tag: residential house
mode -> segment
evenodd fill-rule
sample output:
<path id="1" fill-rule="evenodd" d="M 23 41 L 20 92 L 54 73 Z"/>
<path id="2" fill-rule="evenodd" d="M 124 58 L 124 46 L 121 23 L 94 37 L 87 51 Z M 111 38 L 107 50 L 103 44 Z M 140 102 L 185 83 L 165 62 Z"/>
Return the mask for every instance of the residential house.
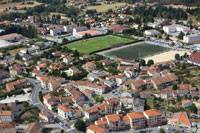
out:
<path id="1" fill-rule="evenodd" d="M 148 70 L 147 73 L 150 77 L 160 77 L 160 72 L 155 70 Z"/>
<path id="2" fill-rule="evenodd" d="M 6 84 L 6 89 L 9 91 L 13 91 L 19 89 L 23 89 L 28 87 L 30 83 L 28 83 L 26 79 L 19 79 L 19 80 L 11 82 Z"/>
<path id="3" fill-rule="evenodd" d="M 192 125 L 191 124 L 190 120 L 186 112 L 176 112 L 178 113 L 174 113 L 173 117 L 168 120 L 168 124 L 174 126 L 185 127 L 190 129 Z"/>
<path id="4" fill-rule="evenodd" d="M 174 91 L 173 90 L 163 89 L 161 92 L 161 98 L 163 99 L 167 99 L 172 98 L 176 95 L 174 95 Z"/>
<path id="5" fill-rule="evenodd" d="M 34 69 L 34 71 L 33 69 L 31 73 L 32 77 L 34 77 L 39 74 L 41 74 L 43 73 L 39 70 Z"/>
<path id="6" fill-rule="evenodd" d="M 59 104 L 58 107 L 58 115 L 65 119 L 66 119 L 70 120 L 73 116 L 74 112 L 72 108 L 66 107 L 62 105 Z"/>
<path id="7" fill-rule="evenodd" d="M 108 59 L 104 59 L 104 60 L 97 61 L 100 63 L 104 66 L 108 66 L 112 64 L 113 63 L 115 63 L 113 61 Z"/>
<path id="8" fill-rule="evenodd" d="M 9 71 L 12 76 L 14 76 L 21 75 L 23 71 L 23 68 L 21 67 L 11 67 L 13 68 L 9 68 Z"/>
<path id="9" fill-rule="evenodd" d="M 162 125 L 162 115 L 158 110 L 154 109 L 152 109 L 144 111 L 144 115 L 146 118 L 147 124 L 149 127 L 153 127 Z"/>
<path id="10" fill-rule="evenodd" d="M 23 62 L 24 61 L 28 61 L 32 59 L 32 56 L 28 55 L 29 54 L 24 54 L 22 57 Z"/>
<path id="11" fill-rule="evenodd" d="M 4 110 L 0 111 L 0 120 L 1 124 L 3 122 L 13 122 L 14 118 L 14 116 L 12 112 L 12 111 L 11 111 Z"/>
<path id="12" fill-rule="evenodd" d="M 192 105 L 194 103 L 190 100 L 182 100 L 181 103 L 182 103 L 182 107 L 185 108 L 186 108 Z"/>
<path id="13" fill-rule="evenodd" d="M 95 92 L 89 89 L 85 89 L 85 92 L 86 96 L 91 97 L 95 97 Z"/>
<path id="14" fill-rule="evenodd" d="M 51 37 L 52 36 L 56 36 L 61 34 L 65 31 L 64 30 L 63 28 L 54 28 L 56 29 L 51 29 L 50 32 Z"/>
<path id="15" fill-rule="evenodd" d="M 96 69 L 96 64 L 92 62 L 87 62 L 86 65 L 86 70 L 88 71 L 92 71 Z"/>
<path id="16" fill-rule="evenodd" d="M 162 89 L 168 86 L 174 84 L 172 83 L 177 83 L 178 79 L 176 75 L 172 74 L 167 74 L 167 75 L 160 77 L 154 77 L 151 79 L 151 83 L 152 82 L 155 89 Z"/>
<path id="17" fill-rule="evenodd" d="M 92 121 L 98 119 L 100 117 L 99 110 L 97 106 L 92 106 L 92 107 L 86 110 L 85 111 L 85 119 L 91 120 Z"/>
<path id="18" fill-rule="evenodd" d="M 36 68 L 37 70 L 41 70 L 46 68 L 47 67 L 46 63 L 42 63 L 36 66 Z"/>
<path id="19" fill-rule="evenodd" d="M 0 70 L 0 86 L 6 82 L 10 77 L 10 76 L 9 72 L 5 71 L 1 69 Z"/>
<path id="20" fill-rule="evenodd" d="M 89 124 L 91 125 L 87 127 L 87 129 L 86 133 L 109 133 L 108 129 L 103 128 L 95 125 L 93 124 Z"/>
<path id="21" fill-rule="evenodd" d="M 81 72 L 77 67 L 73 66 L 74 67 L 70 67 L 67 72 L 67 76 L 73 76 L 77 74 L 81 73 Z"/>
<path id="22" fill-rule="evenodd" d="M 62 53 L 61 51 L 56 51 L 51 54 L 55 57 L 60 57 Z"/>
<path id="23" fill-rule="evenodd" d="M 141 91 L 142 90 L 146 88 L 146 82 L 145 84 L 144 80 L 141 79 L 135 80 L 130 79 L 126 81 L 123 85 L 123 87 L 127 88 L 128 89 L 136 89 Z"/>
<path id="24" fill-rule="evenodd" d="M 61 85 L 61 83 L 60 78 L 58 78 L 50 76 L 45 76 L 41 78 L 41 86 L 43 89 L 53 91 Z"/>
<path id="25" fill-rule="evenodd" d="M 40 111 L 39 116 L 42 120 L 42 122 L 53 123 L 54 123 L 54 116 L 48 112 L 44 111 Z"/>
<path id="26" fill-rule="evenodd" d="M 193 64 L 199 66 L 200 66 L 200 52 L 195 52 L 195 54 L 194 54 L 188 58 L 188 63 Z"/>
<path id="27" fill-rule="evenodd" d="M 113 107 L 110 105 L 106 103 L 103 103 L 97 106 L 99 110 L 100 115 L 112 114 L 113 112 Z"/>
<path id="28" fill-rule="evenodd" d="M 69 64 L 73 61 L 74 57 L 70 56 L 72 55 L 68 55 L 64 57 L 63 60 L 64 63 Z"/>
<path id="29" fill-rule="evenodd" d="M 133 129 L 139 129 L 147 127 L 146 126 L 146 118 L 142 112 L 131 112 L 133 113 L 128 113 L 127 115 L 130 120 L 130 127 Z"/>
<path id="30" fill-rule="evenodd" d="M 49 94 L 47 94 L 43 97 L 43 101 L 44 105 L 45 106 L 50 110 L 56 109 L 58 104 L 60 101 L 58 97 L 54 96 L 52 96 L 52 95 L 48 93 Z"/>
<path id="31" fill-rule="evenodd" d="M 112 106 L 115 111 L 120 110 L 121 110 L 122 106 L 122 104 L 120 100 L 121 99 L 115 98 L 109 98 L 111 99 L 107 99 L 103 102 L 106 103 Z"/>
<path id="32" fill-rule="evenodd" d="M 121 119 L 119 115 L 117 114 L 109 114 L 111 115 L 106 115 L 105 117 L 107 121 L 108 125 L 109 128 L 108 128 L 110 132 L 116 132 L 121 130 Z"/>
<path id="33" fill-rule="evenodd" d="M 16 127 L 16 123 L 12 122 L 3 122 L 5 123 L 0 123 L 0 133 L 17 133 Z"/>
<path id="34" fill-rule="evenodd" d="M 120 98 L 120 99 L 122 103 L 124 108 L 125 107 L 127 109 L 131 110 L 135 112 L 143 112 L 144 111 L 145 103 L 143 99 L 136 98 L 132 97 L 124 97 Z"/>
<path id="35" fill-rule="evenodd" d="M 140 93 L 140 98 L 145 98 L 143 99 L 148 98 L 152 98 L 153 94 L 152 96 L 152 92 L 147 91 L 143 91 L 141 92 Z"/>
<path id="36" fill-rule="evenodd" d="M 77 28 L 77 25 L 73 24 L 75 25 L 69 25 L 62 27 L 64 28 L 64 32 L 68 32 L 66 33 L 72 32 L 74 28 Z"/>
<path id="37" fill-rule="evenodd" d="M 28 54 L 32 54 L 31 55 L 39 53 L 40 49 L 40 47 L 36 46 L 32 46 L 34 47 L 31 47 L 27 49 Z"/>

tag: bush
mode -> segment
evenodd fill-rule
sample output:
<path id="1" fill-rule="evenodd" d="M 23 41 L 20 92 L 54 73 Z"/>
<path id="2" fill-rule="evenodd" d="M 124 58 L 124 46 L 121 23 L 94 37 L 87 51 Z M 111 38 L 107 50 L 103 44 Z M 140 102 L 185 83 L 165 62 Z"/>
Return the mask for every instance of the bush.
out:
<path id="1" fill-rule="evenodd" d="M 85 123 L 83 120 L 78 119 L 78 121 L 77 119 L 74 125 L 74 126 L 77 130 L 85 132 L 86 129 L 85 126 L 86 128 Z"/>
<path id="2" fill-rule="evenodd" d="M 43 96 L 41 90 L 39 93 L 39 98 L 40 102 L 44 103 L 43 102 Z"/>

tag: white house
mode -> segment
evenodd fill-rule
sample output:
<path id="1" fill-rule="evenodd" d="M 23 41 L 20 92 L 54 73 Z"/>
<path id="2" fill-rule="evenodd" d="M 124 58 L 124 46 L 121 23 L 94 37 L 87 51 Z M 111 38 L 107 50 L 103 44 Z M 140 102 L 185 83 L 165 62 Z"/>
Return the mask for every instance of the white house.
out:
<path id="1" fill-rule="evenodd" d="M 69 55 L 63 58 L 63 62 L 67 64 L 71 63 L 73 61 L 74 57 L 71 56 Z"/>
<path id="2" fill-rule="evenodd" d="M 77 25 L 69 25 L 62 27 L 64 28 L 64 32 L 68 32 L 68 33 L 73 31 L 74 28 L 77 28 Z"/>
<path id="3" fill-rule="evenodd" d="M 64 29 L 62 28 L 55 28 L 57 29 L 52 29 L 50 30 L 50 34 L 51 36 L 55 36 L 63 33 L 64 31 Z"/>
<path id="4" fill-rule="evenodd" d="M 200 41 L 200 34 L 194 34 L 190 35 L 187 35 L 183 37 L 183 42 L 188 43 L 190 43 Z"/>
<path id="5" fill-rule="evenodd" d="M 147 30 L 143 33 L 147 36 L 154 36 L 159 34 L 160 33 L 156 30 Z"/>
<path id="6" fill-rule="evenodd" d="M 168 33 L 181 32 L 186 33 L 187 32 L 191 29 L 188 27 L 176 24 L 173 25 L 165 26 L 163 26 L 163 28 L 164 32 L 170 34 Z"/>
<path id="7" fill-rule="evenodd" d="M 60 105 L 58 105 L 58 115 L 65 119 L 71 119 L 72 118 L 74 113 L 73 109 L 71 109 L 71 108 Z"/>

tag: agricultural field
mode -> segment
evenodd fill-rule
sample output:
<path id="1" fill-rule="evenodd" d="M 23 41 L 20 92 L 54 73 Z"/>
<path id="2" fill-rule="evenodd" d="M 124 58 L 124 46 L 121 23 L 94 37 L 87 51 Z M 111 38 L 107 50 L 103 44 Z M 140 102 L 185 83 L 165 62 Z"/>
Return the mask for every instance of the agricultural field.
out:
<path id="1" fill-rule="evenodd" d="M 140 58 L 142 58 L 153 55 L 164 52 L 164 51 L 168 51 L 169 49 L 170 48 L 163 47 L 156 45 L 144 43 L 136 45 L 135 45 L 128 47 L 116 50 L 106 53 L 104 54 L 107 56 L 114 57 L 118 57 L 124 59 L 130 60 L 134 60 L 139 59 L 139 50 L 140 52 Z"/>
<path id="2" fill-rule="evenodd" d="M 25 8 L 23 7 L 29 8 L 30 7 L 31 8 L 35 6 L 42 4 L 41 3 L 34 1 L 30 1 L 28 2 L 33 2 L 33 4 L 23 4 L 23 2 L 16 2 L 12 3 L 8 1 L 6 1 L 5 0 L 6 4 L 0 4 L 0 13 L 5 12 L 3 11 L 7 8 L 8 10 L 9 6 L 11 8 L 15 7 L 20 8 Z M 10 10 L 8 11 L 12 11 L 14 10 Z M 4 1 L 0 1 L 3 2 L 4 2 Z"/>
<path id="3" fill-rule="evenodd" d="M 105 12 L 109 10 L 110 9 L 114 10 L 121 6 L 124 6 L 126 4 L 124 3 L 118 3 L 110 4 L 106 4 L 102 2 L 100 3 L 103 5 L 95 6 L 90 6 L 87 8 L 85 9 L 88 10 L 92 10 L 96 9 L 98 13 L 99 12 Z"/>
<path id="4" fill-rule="evenodd" d="M 105 36 L 103 37 L 99 37 L 86 40 L 80 41 L 70 44 L 67 45 L 68 48 L 73 50 L 77 50 L 81 53 L 89 54 L 89 53 L 100 50 L 105 49 L 112 45 L 120 43 L 128 43 L 134 41 L 134 40 L 124 38 L 113 36 Z"/>

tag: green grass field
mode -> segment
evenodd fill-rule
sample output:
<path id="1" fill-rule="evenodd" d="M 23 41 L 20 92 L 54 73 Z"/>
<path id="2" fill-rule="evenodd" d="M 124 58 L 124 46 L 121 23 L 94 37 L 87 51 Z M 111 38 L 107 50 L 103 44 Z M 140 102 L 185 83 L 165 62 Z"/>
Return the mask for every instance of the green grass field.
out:
<path id="1" fill-rule="evenodd" d="M 140 52 L 140 58 L 141 58 L 157 54 L 158 53 L 163 52 L 169 50 L 169 48 L 163 47 L 156 45 L 144 43 L 142 44 L 140 44 L 133 46 L 128 47 L 113 51 L 106 53 L 105 55 L 112 57 L 118 57 L 124 59 L 130 60 L 134 60 L 139 58 L 139 50 Z"/>
<path id="2" fill-rule="evenodd" d="M 67 45 L 68 48 L 74 50 L 76 49 L 77 50 L 81 53 L 85 53 L 88 54 L 95 51 L 100 50 L 107 48 L 112 45 L 114 44 L 123 43 L 128 43 L 134 41 L 134 40 L 123 38 L 118 37 L 114 36 L 103 36 L 105 37 L 101 37 L 85 40 L 81 41 L 73 43 L 74 44 Z"/>

